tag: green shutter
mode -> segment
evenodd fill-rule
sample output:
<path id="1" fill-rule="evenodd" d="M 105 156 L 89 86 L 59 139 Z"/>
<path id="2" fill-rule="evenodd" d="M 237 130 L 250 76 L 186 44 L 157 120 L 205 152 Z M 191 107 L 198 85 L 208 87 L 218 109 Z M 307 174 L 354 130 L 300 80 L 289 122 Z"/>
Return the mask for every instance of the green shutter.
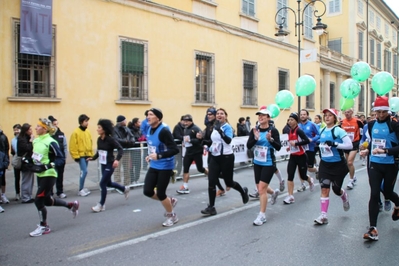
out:
<path id="1" fill-rule="evenodd" d="M 122 42 L 122 72 L 124 73 L 139 74 L 143 74 L 144 70 L 144 45 L 135 43 L 127 42 Z"/>

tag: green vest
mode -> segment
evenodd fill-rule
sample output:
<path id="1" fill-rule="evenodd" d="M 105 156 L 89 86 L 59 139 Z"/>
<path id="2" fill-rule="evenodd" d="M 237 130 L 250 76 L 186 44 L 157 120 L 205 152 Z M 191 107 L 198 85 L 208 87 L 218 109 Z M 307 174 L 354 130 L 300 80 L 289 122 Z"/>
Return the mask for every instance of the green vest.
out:
<path id="1" fill-rule="evenodd" d="M 40 161 L 41 164 L 49 164 L 50 162 L 49 155 L 50 147 L 50 143 L 55 142 L 57 146 L 58 145 L 54 139 L 47 133 L 47 134 L 42 135 L 34 139 L 33 144 L 33 158 L 41 158 Z M 57 173 L 55 169 L 51 168 L 43 172 L 37 174 L 38 177 L 57 177 Z"/>

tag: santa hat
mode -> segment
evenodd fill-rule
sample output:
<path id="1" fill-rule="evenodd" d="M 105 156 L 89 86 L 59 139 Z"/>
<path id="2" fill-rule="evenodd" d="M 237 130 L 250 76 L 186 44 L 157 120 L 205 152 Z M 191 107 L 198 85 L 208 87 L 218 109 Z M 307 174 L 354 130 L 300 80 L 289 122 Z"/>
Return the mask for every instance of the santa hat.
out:
<path id="1" fill-rule="evenodd" d="M 374 104 L 373 110 L 375 111 L 380 110 L 388 111 L 390 110 L 389 105 L 388 97 L 382 96 L 378 96 L 375 101 Z"/>

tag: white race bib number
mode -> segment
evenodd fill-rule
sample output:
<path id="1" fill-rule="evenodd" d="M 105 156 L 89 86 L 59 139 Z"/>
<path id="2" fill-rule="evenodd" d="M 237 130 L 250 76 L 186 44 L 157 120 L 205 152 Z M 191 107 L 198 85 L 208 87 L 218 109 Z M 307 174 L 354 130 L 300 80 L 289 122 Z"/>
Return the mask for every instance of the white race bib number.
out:
<path id="1" fill-rule="evenodd" d="M 211 149 L 210 149 L 213 156 L 217 156 L 221 155 L 221 143 L 219 142 L 213 142 L 211 146 Z"/>
<path id="2" fill-rule="evenodd" d="M 44 155 L 34 152 L 32 155 L 32 159 L 37 162 L 40 162 L 42 160 L 43 156 Z"/>
<path id="3" fill-rule="evenodd" d="M 254 159 L 261 162 L 266 162 L 267 160 L 267 155 L 268 147 L 262 146 L 255 146 L 254 155 Z"/>
<path id="4" fill-rule="evenodd" d="M 154 146 L 148 146 L 148 154 L 150 155 L 151 154 L 155 154 L 156 152 L 156 147 Z"/>
<path id="5" fill-rule="evenodd" d="M 107 164 L 107 151 L 101 150 L 98 151 L 99 155 L 99 163 L 104 165 Z"/>
<path id="6" fill-rule="evenodd" d="M 329 146 L 325 144 L 320 144 L 319 147 L 321 154 L 322 157 L 332 157 L 333 155 L 332 148 Z"/>
<path id="7" fill-rule="evenodd" d="M 370 150 L 373 150 L 377 148 L 382 149 L 384 149 L 386 146 L 386 140 L 384 139 L 373 139 L 372 142 L 372 149 Z M 373 154 L 373 156 L 380 157 L 386 157 L 386 156 L 385 152 L 384 154 Z"/>

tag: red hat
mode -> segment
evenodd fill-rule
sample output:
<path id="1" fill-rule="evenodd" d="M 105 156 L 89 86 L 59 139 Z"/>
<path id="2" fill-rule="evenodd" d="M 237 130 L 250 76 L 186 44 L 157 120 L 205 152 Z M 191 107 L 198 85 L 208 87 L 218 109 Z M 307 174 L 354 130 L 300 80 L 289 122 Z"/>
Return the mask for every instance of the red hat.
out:
<path id="1" fill-rule="evenodd" d="M 383 110 L 388 111 L 390 110 L 389 105 L 388 97 L 382 96 L 378 96 L 375 101 L 374 104 L 373 110 L 375 111 L 379 110 Z"/>
<path id="2" fill-rule="evenodd" d="M 324 115 L 326 112 L 329 112 L 333 114 L 336 118 L 337 120 L 338 118 L 338 111 L 336 109 L 332 108 L 327 108 L 329 109 L 324 109 L 323 112 Z"/>
<path id="3" fill-rule="evenodd" d="M 267 106 L 263 106 L 265 105 L 261 106 L 259 110 L 267 109 Z"/>

